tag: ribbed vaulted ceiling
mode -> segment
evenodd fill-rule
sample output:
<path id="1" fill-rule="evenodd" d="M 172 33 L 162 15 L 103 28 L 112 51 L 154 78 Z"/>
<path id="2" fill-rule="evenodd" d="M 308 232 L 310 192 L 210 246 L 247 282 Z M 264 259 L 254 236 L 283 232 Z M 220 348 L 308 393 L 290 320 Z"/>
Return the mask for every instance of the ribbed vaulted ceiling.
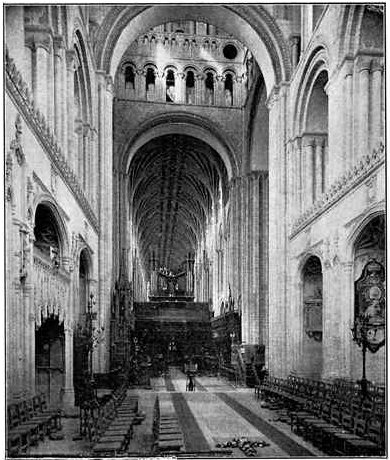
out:
<path id="1" fill-rule="evenodd" d="M 136 153 L 130 165 L 130 202 L 133 218 L 133 223 L 137 226 L 141 255 L 146 262 L 153 250 L 159 264 L 175 271 L 186 258 L 187 253 L 195 251 L 197 241 L 204 235 L 207 218 L 211 213 L 213 201 L 219 196 L 220 184 L 225 200 L 227 177 L 226 168 L 216 151 L 203 141 L 186 135 L 166 135 L 151 140 Z"/>

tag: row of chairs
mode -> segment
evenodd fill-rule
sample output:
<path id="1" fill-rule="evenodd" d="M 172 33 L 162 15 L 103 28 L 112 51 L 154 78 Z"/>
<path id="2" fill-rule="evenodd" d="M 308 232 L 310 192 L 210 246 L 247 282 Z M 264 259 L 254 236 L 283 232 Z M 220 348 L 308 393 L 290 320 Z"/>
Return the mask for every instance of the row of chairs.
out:
<path id="1" fill-rule="evenodd" d="M 184 451 L 184 439 L 182 431 L 180 427 L 177 415 L 173 405 L 163 406 L 160 403 L 158 396 L 157 395 L 154 409 L 153 424 L 154 446 L 156 454 L 164 455 L 168 453 L 176 453 Z"/>
<path id="2" fill-rule="evenodd" d="M 261 393 L 262 399 L 267 399 L 271 408 L 286 408 L 290 415 L 291 429 L 311 442 L 323 451 L 333 455 L 379 455 L 384 452 L 385 436 L 385 393 L 382 388 L 371 385 L 368 389 L 368 393 L 363 397 L 358 385 L 345 381 L 324 382 L 293 376 L 286 379 L 270 377 L 262 383 L 256 395 Z"/>
<path id="3" fill-rule="evenodd" d="M 124 384 L 118 387 L 102 400 L 99 400 L 95 397 L 88 400 L 84 401 L 80 407 L 80 434 L 91 442 L 96 442 L 99 438 L 106 427 L 108 422 L 112 420 L 116 413 L 116 409 L 122 402 L 126 395 L 127 390 Z"/>
<path id="4" fill-rule="evenodd" d="M 27 451 L 31 445 L 35 445 L 53 432 L 61 430 L 61 410 L 49 410 L 45 393 L 21 401 L 10 404 L 7 408 L 7 413 L 8 417 L 7 424 L 7 448 L 9 456 L 17 455 Z"/>
<path id="5" fill-rule="evenodd" d="M 335 399 L 326 398 L 322 401 L 311 400 L 307 402 L 303 410 L 290 412 L 291 429 L 311 442 L 323 451 L 331 455 L 381 455 L 384 451 L 384 415 L 383 408 L 372 403 L 362 404 L 360 400 L 352 399 L 341 402 Z"/>
<path id="6" fill-rule="evenodd" d="M 329 382 L 320 381 L 296 376 L 290 376 L 285 379 L 282 378 L 268 377 L 254 390 L 258 398 L 261 392 L 267 396 L 274 397 L 278 400 L 283 400 L 283 403 L 289 407 L 294 408 L 294 406 L 303 404 L 306 400 L 315 398 L 320 399 L 329 398 L 341 401 L 348 399 L 358 398 L 362 399 L 361 387 L 357 383 L 340 380 Z M 368 388 L 367 394 L 364 399 L 384 405 L 385 397 L 385 392 L 384 388 L 370 384 Z"/>
<path id="7" fill-rule="evenodd" d="M 107 420 L 107 424 L 101 435 L 93 448 L 93 454 L 96 456 L 116 456 L 124 453 L 129 445 L 133 432 L 133 425 L 137 422 L 138 406 L 138 396 L 133 395 L 131 396 L 126 396 L 115 410 L 114 416 L 111 419 Z"/>

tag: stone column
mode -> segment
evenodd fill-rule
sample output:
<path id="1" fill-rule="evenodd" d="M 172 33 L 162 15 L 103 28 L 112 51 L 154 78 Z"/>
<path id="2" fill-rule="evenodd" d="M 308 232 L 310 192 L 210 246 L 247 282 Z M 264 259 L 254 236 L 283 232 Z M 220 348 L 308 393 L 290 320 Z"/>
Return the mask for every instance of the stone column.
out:
<path id="1" fill-rule="evenodd" d="M 286 187 L 288 191 L 287 200 L 288 215 L 289 225 L 290 225 L 292 220 L 291 217 L 293 206 L 293 199 L 294 201 L 293 192 L 294 185 L 293 166 L 293 156 L 292 145 L 290 141 L 286 144 L 286 171 L 287 169 Z"/>
<path id="2" fill-rule="evenodd" d="M 72 321 L 68 321 L 64 324 L 65 340 L 65 382 L 63 392 L 63 408 L 68 416 L 69 415 L 75 412 L 75 398 L 73 382 L 73 334 Z"/>
<path id="3" fill-rule="evenodd" d="M 68 162 L 71 166 L 76 173 L 77 171 L 75 166 L 77 159 L 77 146 L 74 145 L 74 134 L 75 130 L 74 125 L 75 117 L 74 94 L 75 63 L 75 51 L 66 51 L 67 71 L 67 115 L 66 117 L 68 125 L 67 128 L 67 139 L 68 141 L 67 146 L 68 158 Z"/>
<path id="4" fill-rule="evenodd" d="M 323 148 L 324 140 L 321 138 L 317 138 L 315 141 L 315 200 L 318 200 L 321 195 L 323 191 Z"/>
<path id="5" fill-rule="evenodd" d="M 31 361 L 35 364 L 35 323 L 31 321 L 31 314 L 33 299 L 34 288 L 31 282 L 31 270 L 28 277 L 30 282 L 26 282 L 22 288 L 23 307 L 21 328 L 20 332 L 22 336 L 22 346 L 19 352 L 21 352 L 21 360 L 19 355 L 20 363 L 22 367 L 21 372 L 21 392 L 24 397 L 33 397 L 35 390 L 35 365 L 33 369 L 31 369 Z"/>
<path id="6" fill-rule="evenodd" d="M 251 195 L 251 237 L 249 241 L 249 254 L 251 258 L 250 271 L 248 277 L 250 281 L 249 285 L 251 290 L 250 294 L 251 298 L 250 306 L 251 310 L 250 339 L 250 343 L 255 344 L 260 344 L 264 343 L 264 337 L 259 333 L 263 326 L 260 322 L 260 309 L 264 310 L 265 306 L 260 302 L 260 293 L 261 285 L 260 278 L 262 269 L 261 264 L 262 259 L 261 248 L 262 242 L 261 228 L 263 224 L 261 217 L 261 208 L 262 202 L 260 201 L 262 193 L 261 194 L 260 171 L 255 171 L 251 173 L 250 179 L 252 192 Z"/>
<path id="7" fill-rule="evenodd" d="M 84 191 L 89 200 L 90 198 L 90 181 L 91 177 L 90 152 L 90 124 L 83 124 L 83 168 L 82 166 L 83 175 L 82 180 Z"/>
<path id="8" fill-rule="evenodd" d="M 91 179 L 91 195 L 90 199 L 92 207 L 97 216 L 97 205 L 98 183 L 98 175 L 99 173 L 98 168 L 97 135 L 97 131 L 94 127 L 91 130 L 91 140 L 90 144 L 91 148 L 90 147 L 91 155 L 91 169 L 90 173 Z"/>
<path id="9" fill-rule="evenodd" d="M 225 77 L 221 75 L 217 75 L 215 79 L 216 85 L 216 92 L 215 97 L 216 105 L 219 106 L 225 106 L 224 87 Z"/>
<path id="10" fill-rule="evenodd" d="M 237 244 L 237 265 L 238 293 L 240 300 L 240 312 L 242 316 L 243 305 L 242 307 L 243 299 L 243 288 L 241 275 L 242 269 L 244 262 L 242 256 L 242 249 L 241 245 L 242 237 L 244 230 L 241 213 L 241 203 L 242 187 L 243 181 L 242 177 L 237 177 L 236 184 L 236 224 L 237 236 L 236 240 Z"/>
<path id="11" fill-rule="evenodd" d="M 112 281 L 112 253 L 113 221 L 112 210 L 113 202 L 112 198 L 113 194 L 113 157 L 112 134 L 113 130 L 112 126 L 113 108 L 113 85 L 111 77 L 106 76 L 103 88 L 103 93 L 105 110 L 101 116 L 105 118 L 103 127 L 104 131 L 104 144 L 100 157 L 103 164 L 105 180 L 104 195 L 100 198 L 103 202 L 103 212 L 100 216 L 101 225 L 104 230 L 104 265 L 102 269 L 105 282 L 104 284 L 105 290 L 103 291 L 99 306 L 100 310 L 100 325 L 104 325 L 106 337 L 109 337 L 111 289 Z M 102 353 L 104 348 L 104 354 L 99 357 L 100 372 L 108 370 L 109 362 L 109 341 L 107 341 L 99 347 Z"/>
<path id="12" fill-rule="evenodd" d="M 82 187 L 83 187 L 83 177 L 84 155 L 83 129 L 82 119 L 75 120 L 75 125 L 74 138 L 76 144 L 74 148 L 74 170 Z"/>
<path id="13" fill-rule="evenodd" d="M 364 63 L 360 69 L 359 74 L 359 98 L 360 102 L 359 113 L 359 144 L 358 148 L 359 154 L 359 158 L 361 158 L 369 153 L 369 143 L 368 145 L 369 137 L 369 87 L 370 83 L 369 78 L 369 74 L 370 70 L 369 63 Z"/>
<path id="14" fill-rule="evenodd" d="M 155 74 L 156 78 L 155 83 L 155 91 L 156 96 L 155 100 L 161 102 L 165 102 L 166 100 L 166 90 L 165 73 L 162 71 L 156 71 Z"/>
<path id="15" fill-rule="evenodd" d="M 51 36 L 48 44 L 47 61 L 46 91 L 47 103 L 47 121 L 49 126 L 54 130 L 55 124 L 55 109 L 54 105 L 55 101 L 55 86 L 54 63 L 54 53 L 53 44 Z"/>
<path id="16" fill-rule="evenodd" d="M 253 347 L 254 344 L 258 344 L 258 327 L 253 327 L 254 319 L 257 315 L 258 307 L 258 303 L 254 304 L 253 287 L 251 281 L 251 277 L 253 268 L 252 263 L 252 247 L 253 239 L 252 226 L 253 222 L 252 217 L 253 208 L 252 204 L 253 196 L 253 186 L 251 174 L 246 175 L 246 201 L 245 205 L 246 209 L 246 239 L 244 248 L 245 254 L 245 271 L 246 275 L 245 280 L 245 285 L 248 313 L 248 343 Z"/>
<path id="17" fill-rule="evenodd" d="M 269 216 L 268 205 L 269 201 L 268 180 L 268 174 L 266 171 L 262 171 L 260 175 L 260 184 L 259 189 L 260 197 L 259 201 L 260 211 L 260 259 L 259 263 L 260 279 L 259 321 L 260 325 L 260 339 L 259 343 L 265 345 L 265 363 L 267 361 L 269 350 L 269 315 L 268 292 L 269 287 L 268 280 L 269 265 L 268 258 L 269 249 L 268 244 L 269 236 L 268 232 L 269 224 Z"/>
<path id="18" fill-rule="evenodd" d="M 233 79 L 233 106 L 237 107 L 241 107 L 244 103 L 245 94 L 244 87 L 244 78 L 240 76 L 238 76 Z"/>
<path id="19" fill-rule="evenodd" d="M 305 152 L 304 160 L 305 172 L 305 200 L 304 209 L 307 210 L 313 204 L 314 190 L 314 141 L 313 137 L 305 140 L 304 148 Z"/>
<path id="20" fill-rule="evenodd" d="M 241 232 L 239 244 L 240 250 L 239 256 L 241 261 L 240 273 L 241 285 L 242 313 L 241 317 L 242 339 L 242 343 L 249 344 L 249 321 L 250 321 L 248 312 L 249 308 L 248 303 L 247 280 L 248 275 L 247 270 L 247 253 L 246 249 L 247 235 L 247 220 L 248 216 L 247 201 L 247 177 L 243 176 L 241 179 L 239 207 L 240 217 L 239 224 L 241 228 Z"/>
<path id="21" fill-rule="evenodd" d="M 231 206 L 230 229 L 230 235 L 231 257 L 231 273 L 230 277 L 232 294 L 237 304 L 238 281 L 237 280 L 237 270 L 236 266 L 238 262 L 237 249 L 237 232 L 236 225 L 237 227 L 236 210 L 236 180 L 233 178 L 230 182 L 230 195 L 229 195 Z"/>
<path id="22" fill-rule="evenodd" d="M 323 337 L 322 341 L 323 353 L 323 362 L 322 379 L 331 379 L 339 376 L 339 366 L 341 358 L 340 355 L 341 352 L 340 319 L 339 313 L 335 310 L 335 306 L 341 298 L 340 285 L 341 287 L 340 279 L 338 271 L 338 267 L 331 263 L 331 261 L 326 261 L 323 265 L 323 306 L 322 310 L 323 320 Z"/>
<path id="23" fill-rule="evenodd" d="M 146 98 L 146 82 L 145 80 L 146 76 L 146 72 L 142 69 L 136 69 L 135 74 L 135 98 L 141 100 L 145 100 Z"/>
<path id="24" fill-rule="evenodd" d="M 195 77 L 195 104 L 198 105 L 204 104 L 204 75 L 202 74 L 197 74 Z"/>
<path id="25" fill-rule="evenodd" d="M 47 86 L 48 82 L 47 80 L 48 66 L 48 44 L 44 41 L 35 41 L 33 45 L 32 62 L 32 83 L 34 103 L 39 110 L 47 120 L 48 112 L 48 95 L 49 95 Z"/>
<path id="26" fill-rule="evenodd" d="M 298 264 L 291 264 L 290 266 L 293 271 L 295 267 L 296 272 L 295 283 L 293 283 L 291 293 L 293 301 L 293 305 L 291 323 L 291 328 L 294 332 L 293 364 L 293 370 L 300 374 L 302 374 L 304 370 L 304 366 L 302 362 L 304 358 L 303 342 L 304 340 L 303 333 L 303 284 L 301 276 L 301 273 L 298 273 L 299 269 Z"/>
<path id="27" fill-rule="evenodd" d="M 54 117 L 55 121 L 54 125 L 54 129 L 57 139 L 63 148 L 64 143 L 63 136 L 63 129 L 62 125 L 65 120 L 64 120 L 62 116 L 63 110 L 62 106 L 63 102 L 63 73 L 62 69 L 63 65 L 63 43 L 62 38 L 58 37 L 54 39 L 54 108 Z"/>
<path id="28" fill-rule="evenodd" d="M 349 170 L 354 163 L 353 135 L 353 106 L 352 108 L 353 100 L 353 94 L 352 90 L 353 86 L 353 73 L 351 65 L 347 67 L 344 84 L 344 117 L 345 123 L 344 146 L 345 170 Z"/>
<path id="29" fill-rule="evenodd" d="M 176 96 L 176 100 L 175 102 L 182 104 L 186 102 L 186 98 L 185 91 L 186 87 L 185 86 L 185 81 L 186 75 L 182 72 L 178 72 L 175 76 Z"/>
<path id="30" fill-rule="evenodd" d="M 372 117 L 371 115 L 370 140 L 371 140 L 370 147 L 370 152 L 377 148 L 382 137 L 382 121 L 381 123 L 382 93 L 381 87 L 382 85 L 382 66 L 380 62 L 374 59 L 371 71 L 372 71 L 372 86 L 371 111 Z"/>
<path id="31" fill-rule="evenodd" d="M 342 71 L 340 71 L 332 77 L 325 87 L 325 90 L 328 96 L 328 128 L 323 130 L 323 134 L 329 133 L 328 140 L 330 157 L 329 160 L 328 174 L 331 185 L 339 178 L 343 171 L 343 159 L 344 155 L 343 146 L 343 139 L 345 135 L 345 122 L 346 120 L 344 114 L 344 80 Z"/>
<path id="32" fill-rule="evenodd" d="M 303 195 L 302 188 L 302 169 L 301 167 L 302 159 L 301 138 L 296 138 L 294 142 L 294 159 L 295 157 L 294 166 L 295 188 L 294 196 L 295 194 L 294 218 L 298 217 L 302 211 L 302 199 Z"/>
<path id="33" fill-rule="evenodd" d="M 341 292 L 342 296 L 340 299 L 346 307 L 341 309 L 340 324 L 341 328 L 340 332 L 341 342 L 341 348 L 339 353 L 341 360 L 339 364 L 339 370 L 340 376 L 352 379 L 353 377 L 353 372 L 351 368 L 353 362 L 351 352 L 352 354 L 352 347 L 356 346 L 352 340 L 351 327 L 352 329 L 354 318 L 354 289 L 353 266 L 353 261 L 342 263 L 340 275 L 342 282 L 340 283 L 343 287 Z"/>
<path id="34" fill-rule="evenodd" d="M 18 283 L 17 286 L 15 282 L 14 291 L 14 305 L 16 309 L 16 313 L 14 317 L 15 322 L 13 326 L 15 330 L 15 368 L 12 370 L 15 375 L 15 380 L 14 378 L 15 386 L 11 389 L 14 398 L 19 399 L 23 397 L 24 388 L 23 381 L 24 381 L 23 362 L 24 357 L 23 354 L 24 350 L 23 346 L 24 338 L 24 322 L 23 311 L 24 311 L 22 286 Z"/>
<path id="35" fill-rule="evenodd" d="M 106 111 L 106 85 L 104 72 L 98 72 L 98 143 L 99 165 L 99 189 L 106 191 L 106 186 L 105 153 L 106 119 L 105 115 Z M 106 297 L 105 259 L 106 260 L 105 250 L 106 234 L 106 221 L 105 223 L 106 211 L 105 207 L 106 205 L 105 194 L 99 193 L 99 211 L 100 233 L 98 243 L 98 252 L 99 294 L 98 301 L 100 307 L 102 310 Z M 99 361 L 103 363 L 104 357 L 104 351 L 99 346 Z M 103 317 L 104 317 L 102 311 L 99 311 L 99 315 L 102 321 Z"/>
<path id="36" fill-rule="evenodd" d="M 61 95 L 61 124 L 61 145 L 62 151 L 66 159 L 68 160 L 70 155 L 68 151 L 68 87 L 67 78 L 68 74 L 67 65 L 66 53 L 65 48 L 62 50 L 61 75 L 62 86 Z"/>
<path id="37" fill-rule="evenodd" d="M 269 278 L 268 282 L 269 290 L 269 352 L 268 357 L 270 374 L 277 376 L 285 376 L 289 371 L 290 366 L 287 354 L 287 337 L 288 331 L 286 321 L 288 300 L 286 296 L 287 276 L 287 252 L 286 203 L 286 154 L 285 150 L 286 142 L 286 99 L 288 87 L 283 85 L 279 88 L 273 88 L 267 102 L 267 106 L 269 110 L 269 229 Z"/>

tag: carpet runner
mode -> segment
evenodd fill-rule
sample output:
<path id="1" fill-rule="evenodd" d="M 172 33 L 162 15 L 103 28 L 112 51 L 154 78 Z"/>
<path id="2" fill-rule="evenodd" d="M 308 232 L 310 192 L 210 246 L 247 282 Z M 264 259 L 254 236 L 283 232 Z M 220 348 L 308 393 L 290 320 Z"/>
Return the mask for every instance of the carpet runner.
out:
<path id="1" fill-rule="evenodd" d="M 288 453 L 293 457 L 310 457 L 314 456 L 311 452 L 277 429 L 234 399 L 225 393 L 215 393 L 219 398 L 228 405 L 241 416 L 283 450 Z"/>
<path id="2" fill-rule="evenodd" d="M 199 426 L 185 398 L 182 393 L 176 392 L 170 375 L 165 375 L 165 381 L 166 387 L 168 391 L 172 391 L 171 396 L 177 416 L 179 421 L 179 425 L 183 433 L 184 438 L 185 450 L 187 452 L 210 452 L 210 447 Z"/>

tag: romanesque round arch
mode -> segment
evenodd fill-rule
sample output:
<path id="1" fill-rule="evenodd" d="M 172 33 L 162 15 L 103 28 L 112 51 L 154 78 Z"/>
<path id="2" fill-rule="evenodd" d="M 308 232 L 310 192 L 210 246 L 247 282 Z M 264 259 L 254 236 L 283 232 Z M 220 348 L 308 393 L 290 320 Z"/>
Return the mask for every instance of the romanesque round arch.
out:
<path id="1" fill-rule="evenodd" d="M 141 147 L 154 138 L 169 134 L 185 134 L 194 137 L 203 141 L 210 145 L 220 156 L 225 165 L 229 180 L 238 174 L 238 163 L 233 151 L 227 140 L 227 134 L 223 136 L 222 128 L 213 125 L 210 121 L 198 116 L 189 116 L 185 113 L 176 112 L 162 115 L 154 118 L 141 125 L 138 131 L 129 141 L 122 152 L 122 157 L 119 168 L 123 171 L 128 171 L 130 166 L 131 161 L 137 151 Z"/>
<path id="2" fill-rule="evenodd" d="M 89 247 L 84 242 L 80 245 L 77 256 L 78 263 L 80 263 L 82 257 L 84 257 L 85 261 L 88 271 L 88 280 L 89 280 L 93 279 L 94 268 L 93 263 L 93 259 L 91 251 Z"/>
<path id="3" fill-rule="evenodd" d="M 379 28 L 373 26 L 368 16 L 371 14 L 384 14 L 380 10 L 380 5 L 369 5 L 359 4 L 357 5 L 346 5 L 343 12 L 340 16 L 338 27 L 338 36 L 340 36 L 339 55 L 339 59 L 341 59 L 346 55 L 355 56 L 356 54 L 364 45 L 361 41 L 367 32 L 370 35 L 372 40 L 375 34 L 375 39 L 371 44 L 371 47 L 375 47 L 375 41 L 377 41 L 378 48 L 382 48 L 383 37 L 382 32 Z"/>
<path id="4" fill-rule="evenodd" d="M 346 240 L 345 257 L 346 261 L 349 262 L 353 261 L 355 249 L 356 242 L 365 228 L 371 221 L 377 217 L 381 216 L 385 216 L 386 212 L 382 204 L 379 204 L 374 207 L 367 209 L 363 216 L 355 224 L 349 233 Z"/>
<path id="5" fill-rule="evenodd" d="M 324 45 L 318 45 L 313 51 L 307 61 L 303 73 L 304 77 L 298 89 L 297 94 L 294 113 L 294 132 L 300 136 L 305 129 L 306 118 L 308 102 L 309 102 L 313 87 L 320 73 L 324 71 L 329 73 L 329 62 L 328 53 Z"/>
<path id="6" fill-rule="evenodd" d="M 259 5 L 207 5 L 187 6 L 179 8 L 171 5 L 135 6 L 121 6 L 113 7 L 105 19 L 98 33 L 96 48 L 97 61 L 100 68 L 113 77 L 127 46 L 147 29 L 165 22 L 177 20 L 196 20 L 209 22 L 233 34 L 252 51 L 254 56 L 261 64 L 268 95 L 273 87 L 281 82 L 289 79 L 291 71 L 291 66 L 288 46 L 278 26 L 266 9 Z"/>
<path id="7" fill-rule="evenodd" d="M 60 241 L 60 251 L 62 257 L 68 256 L 69 252 L 69 238 L 67 228 L 62 215 L 58 208 L 56 203 L 53 199 L 49 194 L 40 194 L 35 198 L 32 208 L 33 222 L 35 222 L 35 218 L 37 209 L 39 205 L 46 207 L 50 211 L 53 216 L 55 221 L 54 223 L 56 228 L 58 232 L 58 237 Z"/>

